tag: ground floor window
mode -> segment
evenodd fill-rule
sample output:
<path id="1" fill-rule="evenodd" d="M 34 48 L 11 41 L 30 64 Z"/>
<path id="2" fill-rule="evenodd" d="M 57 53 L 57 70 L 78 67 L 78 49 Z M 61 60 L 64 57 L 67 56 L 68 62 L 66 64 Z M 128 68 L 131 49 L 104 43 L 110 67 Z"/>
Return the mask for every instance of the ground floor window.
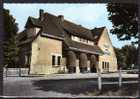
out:
<path id="1" fill-rule="evenodd" d="M 61 61 L 61 56 L 58 56 L 57 59 L 57 65 L 60 65 Z"/>
<path id="2" fill-rule="evenodd" d="M 55 65 L 55 58 L 56 58 L 53 54 L 52 59 L 52 65 Z"/>
<path id="3" fill-rule="evenodd" d="M 61 56 L 59 55 L 52 55 L 52 65 L 55 66 L 60 66 L 61 64 Z"/>
<path id="4" fill-rule="evenodd" d="M 103 60 L 102 64 L 102 68 L 104 72 L 105 71 L 108 72 L 109 70 L 109 62 L 104 62 Z"/>

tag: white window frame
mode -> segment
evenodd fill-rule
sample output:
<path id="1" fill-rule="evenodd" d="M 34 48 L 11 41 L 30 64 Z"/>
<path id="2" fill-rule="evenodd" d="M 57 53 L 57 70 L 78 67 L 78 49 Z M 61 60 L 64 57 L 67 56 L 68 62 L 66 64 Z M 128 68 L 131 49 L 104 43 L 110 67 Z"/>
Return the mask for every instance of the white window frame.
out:
<path id="1" fill-rule="evenodd" d="M 74 41 L 82 43 L 89 45 L 94 45 L 94 42 L 90 40 L 79 37 L 72 35 L 71 34 L 71 39 Z"/>
<path id="2" fill-rule="evenodd" d="M 62 55 L 57 53 L 51 53 L 51 57 L 54 56 L 55 56 L 55 65 L 52 64 L 52 66 L 56 67 L 61 66 L 61 63 Z M 58 65 L 58 56 L 60 56 L 60 65 Z"/>

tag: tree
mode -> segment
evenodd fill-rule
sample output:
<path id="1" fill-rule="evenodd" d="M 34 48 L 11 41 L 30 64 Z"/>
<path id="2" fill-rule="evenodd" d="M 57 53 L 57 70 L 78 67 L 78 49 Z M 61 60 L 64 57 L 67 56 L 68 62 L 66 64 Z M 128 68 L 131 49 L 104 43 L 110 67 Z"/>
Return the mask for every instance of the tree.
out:
<path id="1" fill-rule="evenodd" d="M 3 9 L 4 21 L 4 30 L 5 34 L 4 45 L 4 65 L 8 67 L 16 67 L 16 64 L 18 60 L 17 61 L 18 57 L 18 50 L 16 38 L 17 33 L 18 29 L 17 22 L 16 24 L 15 20 L 11 14 L 10 16 L 9 10 L 5 9 Z"/>
<path id="2" fill-rule="evenodd" d="M 15 18 L 11 15 L 10 14 L 9 10 L 5 9 L 3 9 L 4 11 L 3 10 L 4 16 L 4 26 L 5 36 L 5 40 L 7 40 L 12 37 L 16 35 L 18 30 L 18 25 L 15 21 Z"/>
<path id="3" fill-rule="evenodd" d="M 133 37 L 134 39 L 135 37 L 136 41 L 132 41 L 132 43 L 138 43 L 138 5 L 136 4 L 131 4 L 115 3 L 108 3 L 107 5 L 107 9 L 109 13 L 108 16 L 109 14 L 108 18 L 112 23 L 113 27 L 114 28 L 110 30 L 111 33 L 117 35 L 118 39 L 121 40 L 132 40 Z"/>
<path id="4" fill-rule="evenodd" d="M 135 67 L 137 64 L 137 56 L 138 52 L 137 48 L 133 45 L 127 45 L 123 46 L 121 50 L 122 52 L 125 56 L 125 60 L 124 60 L 127 68 L 131 68 L 134 63 Z"/>
<path id="5" fill-rule="evenodd" d="M 18 54 L 19 50 L 16 42 L 16 38 L 15 37 L 11 37 L 11 38 L 8 39 L 10 40 L 5 41 L 4 46 L 4 65 L 8 67 L 14 67 L 12 68 L 17 67 L 18 59 Z"/>
<path id="6" fill-rule="evenodd" d="M 136 65 L 137 67 L 137 59 L 138 49 L 133 45 L 127 45 L 123 46 L 120 50 L 119 48 L 115 48 L 116 55 L 118 64 L 118 66 L 124 69 L 132 68 L 133 67 L 132 66 L 132 65 L 136 66 L 134 67 L 133 68 L 137 68 Z"/>
<path id="7" fill-rule="evenodd" d="M 122 53 L 121 49 L 117 48 L 113 48 L 115 49 L 116 56 L 117 58 L 118 70 L 120 67 L 124 69 L 126 65 L 125 62 L 125 57 L 124 53 Z"/>

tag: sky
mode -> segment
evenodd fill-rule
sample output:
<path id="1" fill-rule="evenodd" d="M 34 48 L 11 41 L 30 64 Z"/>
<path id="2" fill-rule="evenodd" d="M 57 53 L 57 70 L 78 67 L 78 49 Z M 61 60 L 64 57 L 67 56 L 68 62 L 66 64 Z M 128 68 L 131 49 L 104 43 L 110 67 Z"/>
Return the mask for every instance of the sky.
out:
<path id="1" fill-rule="evenodd" d="M 39 16 L 39 10 L 42 9 L 45 11 L 43 12 L 48 12 L 57 16 L 60 15 L 64 15 L 64 19 L 71 21 L 75 23 L 83 26 L 89 29 L 92 29 L 96 27 L 101 27 L 106 26 L 108 30 L 109 35 L 113 45 L 114 46 L 118 48 L 120 48 L 125 45 L 128 44 L 130 44 L 130 41 L 120 41 L 118 40 L 116 35 L 112 35 L 109 30 L 112 28 L 112 24 L 108 19 L 108 13 L 106 8 L 106 4 L 88 4 L 90 3 L 84 4 L 65 4 L 67 3 L 59 4 L 51 4 L 47 3 L 49 4 L 4 4 L 4 8 L 8 9 L 10 10 L 10 14 L 12 14 L 18 24 L 19 30 L 18 32 L 20 32 L 24 30 L 24 27 L 28 17 L 30 16 L 38 18 Z"/>

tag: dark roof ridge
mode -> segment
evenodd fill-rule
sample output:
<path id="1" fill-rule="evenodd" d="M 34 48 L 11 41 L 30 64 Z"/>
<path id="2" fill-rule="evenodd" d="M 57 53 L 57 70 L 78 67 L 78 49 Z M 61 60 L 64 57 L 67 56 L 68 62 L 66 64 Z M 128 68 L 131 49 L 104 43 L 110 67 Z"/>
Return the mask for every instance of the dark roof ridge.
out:
<path id="1" fill-rule="evenodd" d="M 87 28 L 80 24 L 81 25 L 75 24 L 77 23 L 69 20 L 65 20 L 64 18 L 64 21 L 75 25 L 79 27 L 79 26 L 85 29 L 90 31 L 91 30 Z M 43 14 L 48 14 L 54 17 L 58 18 L 59 14 L 58 16 L 56 15 L 51 14 L 51 13 L 46 12 Z M 63 14 L 63 16 L 64 16 L 64 15 Z"/>
<path id="2" fill-rule="evenodd" d="M 52 17 L 48 16 L 54 25 L 60 30 L 60 29 L 54 22 L 51 18 Z M 57 16 L 52 15 L 55 17 Z"/>
<path id="3" fill-rule="evenodd" d="M 37 20 L 39 19 L 32 16 L 28 16 L 28 18 L 38 19 Z"/>
<path id="4" fill-rule="evenodd" d="M 95 27 L 95 28 L 91 30 L 93 36 L 96 42 L 97 43 L 101 36 L 103 32 L 103 30 L 107 27 L 105 26 L 101 27 L 97 27 L 99 28 Z"/>
<path id="5" fill-rule="evenodd" d="M 101 26 L 103 27 L 96 27 L 90 30 L 99 29 L 106 28 L 106 26 Z"/>
<path id="6" fill-rule="evenodd" d="M 80 24 L 77 24 L 73 22 L 68 20 L 63 20 L 65 21 L 75 25 L 79 27 L 80 25 L 80 27 L 90 31 L 91 30 L 87 28 Z"/>

